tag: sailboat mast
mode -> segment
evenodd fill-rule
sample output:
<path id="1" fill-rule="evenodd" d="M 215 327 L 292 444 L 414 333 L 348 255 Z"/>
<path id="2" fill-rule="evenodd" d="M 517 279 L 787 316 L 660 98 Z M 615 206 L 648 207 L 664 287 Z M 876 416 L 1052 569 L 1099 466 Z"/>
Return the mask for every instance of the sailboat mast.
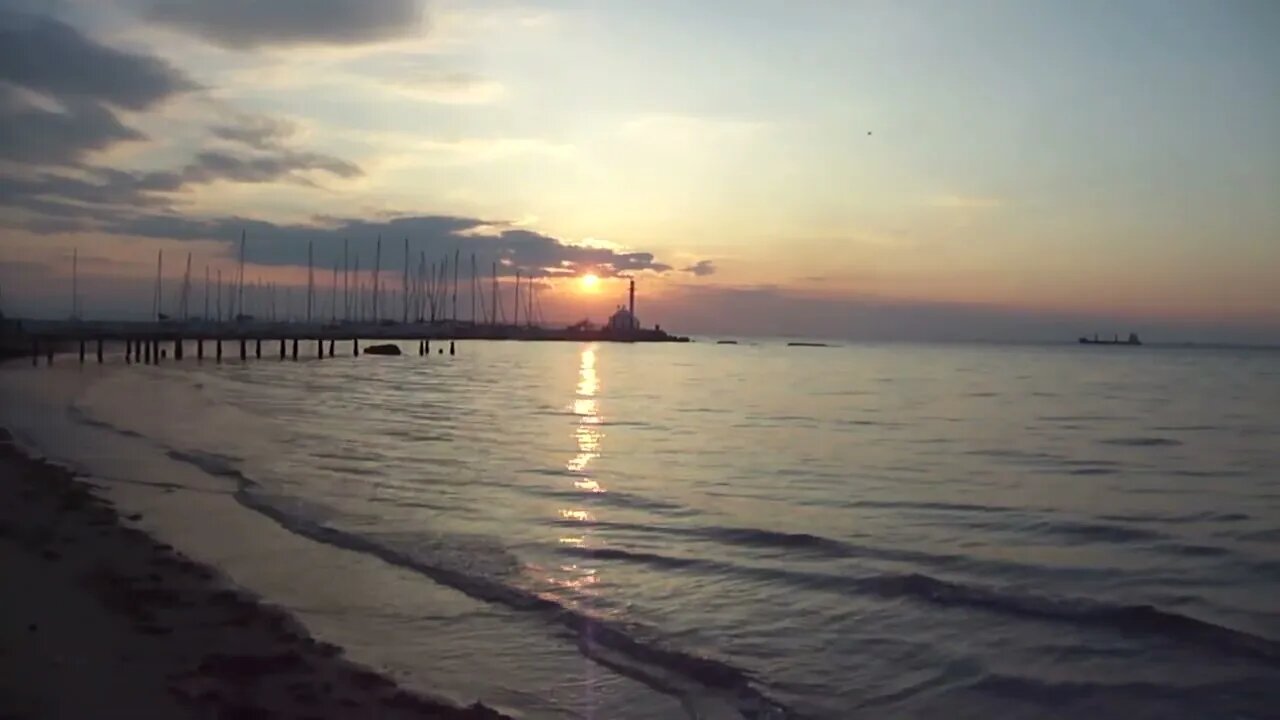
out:
<path id="1" fill-rule="evenodd" d="M 236 305 L 236 312 L 232 314 L 234 320 L 235 316 L 243 313 L 244 273 L 246 250 L 246 233 L 243 229 L 240 246 L 238 277 L 238 287 Z"/>
<path id="2" fill-rule="evenodd" d="M 153 304 L 153 320 L 158 321 L 163 311 L 162 300 L 162 265 L 163 251 L 159 249 L 158 254 L 157 271 L 155 289 L 155 296 Z"/>
<path id="3" fill-rule="evenodd" d="M 336 260 L 335 260 L 331 285 L 331 324 L 336 324 L 337 320 L 336 315 L 336 296 L 337 284 L 338 264 Z"/>
<path id="4" fill-rule="evenodd" d="M 379 320 L 379 304 L 380 286 L 379 281 L 380 269 L 381 239 L 379 234 L 377 239 L 374 274 L 373 273 L 372 306 L 372 319 L 376 324 Z"/>
<path id="5" fill-rule="evenodd" d="M 305 306 L 305 313 L 306 321 L 309 325 L 312 320 L 312 313 L 314 290 L 313 241 L 309 241 L 308 246 L 308 281 L 307 296 Z"/>
<path id="6" fill-rule="evenodd" d="M 409 320 L 409 304 L 410 300 L 409 285 L 409 240 L 407 236 L 404 239 L 404 259 L 402 289 L 403 296 L 402 323 L 407 324 Z"/>
<path id="7" fill-rule="evenodd" d="M 185 323 L 189 318 L 190 275 L 191 271 L 192 254 L 189 251 L 184 276 L 181 301 L 181 313 L 182 319 Z"/>
<path id="8" fill-rule="evenodd" d="M 70 316 L 73 320 L 78 319 L 78 248 L 73 248 L 72 278 L 71 311 Z"/>

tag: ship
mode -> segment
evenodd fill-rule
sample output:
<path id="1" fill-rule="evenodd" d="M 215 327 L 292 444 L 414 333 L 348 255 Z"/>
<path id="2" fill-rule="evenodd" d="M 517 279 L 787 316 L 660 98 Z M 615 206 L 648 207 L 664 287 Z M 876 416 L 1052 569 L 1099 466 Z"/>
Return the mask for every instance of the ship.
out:
<path id="1" fill-rule="evenodd" d="M 1095 333 L 1092 338 L 1086 337 L 1079 337 L 1078 343 L 1084 345 L 1118 345 L 1139 346 L 1143 344 L 1136 333 L 1130 333 L 1127 339 L 1121 340 L 1117 334 L 1111 339 L 1101 338 Z"/>

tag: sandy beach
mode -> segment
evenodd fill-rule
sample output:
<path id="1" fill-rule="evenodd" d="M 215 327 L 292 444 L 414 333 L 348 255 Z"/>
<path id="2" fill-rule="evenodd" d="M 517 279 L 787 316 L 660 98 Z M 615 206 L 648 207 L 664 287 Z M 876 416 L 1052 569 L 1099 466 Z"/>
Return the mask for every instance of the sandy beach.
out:
<path id="1" fill-rule="evenodd" d="M 190 560 L 129 524 L 138 517 L 123 517 L 89 485 L 60 467 L 28 457 L 15 447 L 8 432 L 0 429 L 0 561 L 5 587 L 0 596 L 0 718 L 445 718 L 472 719 L 504 717 L 478 704 L 463 710 L 408 692 L 389 679 L 344 659 L 338 647 L 313 640 L 293 618 L 229 585 L 210 568 Z"/>

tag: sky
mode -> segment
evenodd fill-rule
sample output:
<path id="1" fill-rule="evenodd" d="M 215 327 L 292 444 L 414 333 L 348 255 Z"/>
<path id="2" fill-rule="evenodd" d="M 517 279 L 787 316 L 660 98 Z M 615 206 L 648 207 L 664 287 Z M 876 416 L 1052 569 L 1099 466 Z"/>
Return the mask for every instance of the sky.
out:
<path id="1" fill-rule="evenodd" d="M 309 244 L 316 265 L 317 307 L 333 308 L 329 287 L 346 239 L 369 286 L 377 238 L 383 237 L 381 286 L 399 291 L 407 236 L 413 270 L 460 254 L 465 294 L 472 253 L 485 278 L 497 265 L 505 315 L 512 311 L 515 272 L 534 279 L 548 321 L 604 320 L 636 278 L 640 321 L 683 332 L 889 339 L 1067 340 L 1083 333 L 1143 333 L 1146 338 L 1280 343 L 1280 5 L 1270 0 L 1094 0 L 676 1 L 573 0 L 509 3 L 448 0 L 0 0 L 0 309 L 11 315 L 64 318 L 72 312 L 72 253 L 83 318 L 141 318 L 151 313 L 158 253 L 163 251 L 162 303 L 176 311 L 189 253 L 192 265 L 191 313 L 202 308 L 205 269 L 230 283 L 245 232 L 248 282 L 276 285 L 280 312 L 303 313 Z"/>

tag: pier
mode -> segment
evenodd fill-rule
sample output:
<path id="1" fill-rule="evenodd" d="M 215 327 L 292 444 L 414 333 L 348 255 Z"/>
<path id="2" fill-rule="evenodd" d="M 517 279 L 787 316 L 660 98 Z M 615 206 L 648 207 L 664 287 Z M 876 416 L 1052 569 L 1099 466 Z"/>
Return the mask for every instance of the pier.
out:
<path id="1" fill-rule="evenodd" d="M 33 364 L 52 363 L 55 353 L 75 353 L 79 362 L 106 362 L 106 346 L 123 347 L 126 363 L 156 364 L 162 361 L 182 362 L 193 348 L 196 362 L 206 360 L 206 345 L 213 344 L 215 361 L 224 362 L 224 352 L 240 361 L 263 358 L 263 344 L 279 343 L 279 359 L 299 359 L 300 345 L 315 348 L 314 358 L 333 358 L 344 345 L 354 357 L 360 356 L 360 342 L 417 342 L 419 356 L 429 356 L 432 342 L 449 345 L 449 355 L 455 354 L 455 341 L 530 341 L 642 343 L 649 342 L 688 342 L 688 338 L 669 334 L 662 330 L 610 326 L 595 328 L 580 325 L 563 328 L 455 323 L 329 323 L 325 324 L 252 322 L 218 323 L 199 321 L 128 322 L 124 321 L 53 321 L 23 320 L 20 324 L 11 321 L 3 340 L 5 355 L 30 354 Z"/>

